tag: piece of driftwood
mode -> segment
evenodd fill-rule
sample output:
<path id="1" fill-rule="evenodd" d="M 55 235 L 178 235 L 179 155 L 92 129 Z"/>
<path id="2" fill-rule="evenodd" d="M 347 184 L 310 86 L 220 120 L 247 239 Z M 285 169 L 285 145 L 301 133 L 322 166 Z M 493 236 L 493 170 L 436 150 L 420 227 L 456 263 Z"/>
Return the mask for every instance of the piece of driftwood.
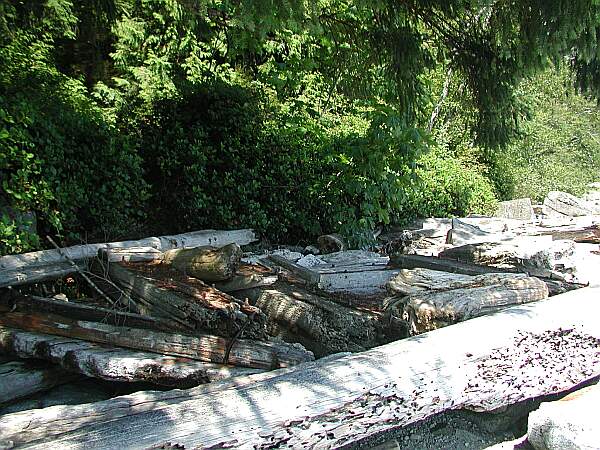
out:
<path id="1" fill-rule="evenodd" d="M 546 231 L 542 231 L 541 234 L 546 234 L 551 235 L 553 240 L 571 240 L 577 243 L 583 243 L 600 244 L 600 225 L 593 225 L 588 227 L 584 227 L 579 229 L 572 229 L 562 230 L 558 229 Z"/>
<path id="2" fill-rule="evenodd" d="M 335 353 L 349 351 L 360 351 L 376 346 L 382 342 L 382 334 L 380 317 L 371 313 L 352 309 L 338 304 L 328 299 L 308 292 L 302 288 L 284 283 L 278 283 L 272 287 L 255 289 L 243 291 L 243 295 L 251 299 L 267 316 L 269 320 L 269 325 L 275 325 L 274 329 L 288 339 L 298 338 L 297 342 L 301 343 L 314 353 L 318 357 Z M 292 334 L 286 334 L 284 330 L 289 330 Z"/>
<path id="3" fill-rule="evenodd" d="M 0 315 L 0 325 L 35 332 L 74 338 L 94 342 L 173 356 L 182 356 L 200 361 L 263 369 L 269 369 L 294 365 L 313 359 L 313 354 L 298 345 L 242 339 L 229 339 L 212 335 L 196 335 L 192 336 L 126 327 L 116 327 L 102 323 L 74 320 L 64 317 L 46 314 L 26 314 L 13 312 Z"/>
<path id="4" fill-rule="evenodd" d="M 278 279 L 277 274 L 272 270 L 257 264 L 242 264 L 233 276 L 229 280 L 212 283 L 213 287 L 223 292 L 229 293 L 259 287 L 273 285 Z"/>
<path id="5" fill-rule="evenodd" d="M 548 288 L 544 282 L 534 277 L 525 277 L 506 274 L 488 274 L 475 277 L 471 280 L 465 280 L 461 275 L 455 282 L 458 288 L 452 288 L 450 277 L 446 277 L 445 281 L 435 282 L 427 281 L 429 289 L 424 291 L 387 299 L 386 310 L 386 316 L 394 319 L 406 321 L 409 332 L 413 335 L 419 334 L 470 319 L 491 313 L 510 306 L 542 300 L 548 297 Z M 419 279 L 424 280 L 422 273 Z M 407 276 L 404 281 L 410 280 Z"/>
<path id="6" fill-rule="evenodd" d="M 237 244 L 233 243 L 219 248 L 208 246 L 204 246 L 192 248 L 178 249 L 166 251 L 163 255 L 163 263 L 170 265 L 186 275 L 210 282 L 227 280 L 231 278 L 239 267 L 242 255 L 241 249 Z"/>
<path id="7" fill-rule="evenodd" d="M 234 336 L 244 327 L 244 337 L 261 338 L 265 336 L 265 316 L 260 310 L 205 284 L 201 280 L 184 278 L 177 280 L 169 277 L 153 278 L 152 266 L 130 264 L 126 267 L 113 263 L 108 266 L 108 277 L 132 298 L 138 311 L 145 315 L 173 320 L 191 330 L 198 330 L 223 336 Z M 108 295 L 120 298 L 120 293 L 112 290 L 110 286 L 103 286 Z"/>
<path id="8" fill-rule="evenodd" d="M 341 235 L 334 233 L 335 234 L 330 234 L 319 236 L 317 240 L 318 245 L 321 253 L 330 253 L 343 251 L 348 249 L 348 246 L 345 240 Z"/>
<path id="9" fill-rule="evenodd" d="M 407 269 L 423 268 L 438 271 L 469 275 L 477 275 L 493 273 L 519 273 L 520 269 L 513 267 L 493 267 L 449 259 L 435 257 L 416 255 L 396 255 L 391 258 L 393 264 L 397 267 Z M 566 282 L 559 279 L 537 276 L 537 277 L 545 282 L 549 290 L 549 295 L 553 296 L 573 290 L 582 288 L 586 286 L 582 284 Z M 553 274 L 549 273 L 547 275 L 551 276 Z"/>
<path id="10" fill-rule="evenodd" d="M 0 440 L 44 449 L 50 444 L 56 448 L 79 449 L 93 447 L 139 449 L 170 442 L 189 448 L 266 448 L 337 448 L 358 443 L 375 434 L 411 424 L 443 411 L 465 408 L 481 411 L 492 411 L 528 399 L 565 391 L 600 375 L 599 330 L 596 319 L 600 314 L 599 289 L 587 288 L 528 305 L 523 305 L 339 359 L 309 363 L 293 371 L 277 371 L 199 387 L 191 390 L 159 393 L 138 393 L 92 404 L 44 408 L 0 417 Z"/>
<path id="11" fill-rule="evenodd" d="M 235 242 L 239 245 L 244 245 L 256 241 L 256 235 L 253 230 L 245 229 L 232 231 L 218 230 L 206 230 L 167 236 L 145 238 L 140 240 L 82 245 L 63 248 L 62 251 L 80 266 L 84 267 L 87 261 L 96 257 L 100 249 L 113 248 L 151 247 L 163 252 L 172 249 L 207 245 L 219 247 Z M 0 257 L 0 287 L 13 286 L 33 283 L 66 275 L 76 271 L 64 258 L 60 252 L 54 249 Z"/>
<path id="12" fill-rule="evenodd" d="M 186 358 L 167 356 L 115 347 L 108 347 L 82 340 L 26 331 L 0 326 L 0 352 L 27 359 L 34 358 L 49 361 L 73 373 L 79 373 L 87 376 L 111 381 L 130 382 L 150 382 L 158 385 L 181 388 L 187 388 L 236 376 L 256 373 L 260 369 L 250 369 L 198 361 Z"/>
<path id="13" fill-rule="evenodd" d="M 36 393 L 45 391 L 61 384 L 67 383 L 77 378 L 77 376 L 70 373 L 59 367 L 38 363 L 15 361 L 0 363 L 0 404 L 10 402 Z"/>
<path id="14" fill-rule="evenodd" d="M 506 279 L 525 278 L 526 274 L 500 273 L 493 273 L 474 276 L 453 273 L 422 268 L 411 269 L 402 269 L 399 274 L 391 279 L 386 286 L 390 294 L 403 296 L 423 293 L 431 291 L 446 291 L 457 289 L 479 287 L 499 283 Z"/>
<path id="15" fill-rule="evenodd" d="M 33 313 L 62 315 L 77 320 L 96 321 L 118 326 L 127 326 L 159 331 L 173 331 L 186 329 L 175 322 L 166 318 L 159 318 L 121 311 L 83 303 L 87 299 L 80 299 L 76 301 L 66 301 L 35 296 L 20 295 L 8 296 L 0 297 L 0 312 L 19 312 L 28 314 Z"/>

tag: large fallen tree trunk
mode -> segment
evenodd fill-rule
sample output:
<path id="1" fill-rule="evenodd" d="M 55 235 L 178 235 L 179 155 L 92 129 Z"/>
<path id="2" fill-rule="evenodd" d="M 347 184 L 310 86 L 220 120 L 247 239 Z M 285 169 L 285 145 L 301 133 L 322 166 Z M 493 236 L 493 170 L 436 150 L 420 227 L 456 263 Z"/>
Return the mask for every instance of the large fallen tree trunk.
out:
<path id="1" fill-rule="evenodd" d="M 191 248 L 170 250 L 164 253 L 163 258 L 163 264 L 171 265 L 182 273 L 201 280 L 210 282 L 227 280 L 232 277 L 240 265 L 242 254 L 241 248 L 237 244 L 233 243 L 220 248 L 208 246 L 204 246 Z"/>
<path id="2" fill-rule="evenodd" d="M 47 250 L 0 257 L 0 287 L 13 286 L 33 283 L 54 278 L 75 272 L 74 268 L 66 260 L 63 253 L 82 267 L 86 265 L 86 261 L 95 258 L 100 249 L 138 247 L 151 247 L 164 252 L 172 249 L 207 245 L 219 247 L 232 243 L 243 245 L 256 241 L 256 236 L 253 230 L 244 229 L 231 231 L 217 230 L 205 230 L 169 236 L 151 237 L 142 240 L 82 245 L 67 247 L 61 250 Z"/>
<path id="3" fill-rule="evenodd" d="M 471 275 L 477 275 L 493 273 L 520 273 L 519 269 L 512 267 L 494 267 L 476 264 L 444 258 L 416 255 L 396 255 L 392 258 L 392 262 L 398 267 L 406 269 L 411 269 L 422 268 L 458 274 Z M 571 283 L 560 280 L 537 276 L 537 277 L 545 282 L 548 287 L 551 296 L 582 288 L 586 286 L 578 283 Z M 553 275 L 549 272 L 548 275 Z"/>
<path id="4" fill-rule="evenodd" d="M 273 285 L 278 279 L 278 275 L 272 270 L 258 264 L 242 264 L 238 269 L 231 279 L 224 281 L 213 283 L 213 286 L 221 291 L 228 293 L 264 286 Z"/>
<path id="5" fill-rule="evenodd" d="M 0 364 L 0 404 L 10 402 L 36 393 L 45 391 L 62 384 L 67 383 L 77 378 L 77 376 L 69 373 L 60 367 L 36 364 L 25 362 L 13 361 Z"/>
<path id="6" fill-rule="evenodd" d="M 261 338 L 265 336 L 265 315 L 257 308 L 249 305 L 198 280 L 183 276 L 179 280 L 167 276 L 155 278 L 151 266 L 129 264 L 127 269 L 117 264 L 108 264 L 107 276 L 121 288 L 135 303 L 136 310 L 146 315 L 174 320 L 190 330 L 196 330 L 229 337 L 234 336 L 243 328 L 245 337 Z M 106 293 L 114 298 L 122 298 L 122 293 L 107 285 L 102 285 Z"/>
<path id="7" fill-rule="evenodd" d="M 167 355 L 187 357 L 201 361 L 264 369 L 270 369 L 290 366 L 313 359 L 313 355 L 300 346 L 290 344 L 256 341 L 245 339 L 231 339 L 210 335 L 198 335 L 192 336 L 125 327 L 117 327 L 101 323 L 72 320 L 65 317 L 43 314 L 25 314 L 24 313 L 6 313 L 0 316 L 0 324 L 9 327 L 18 328 L 29 331 L 68 337 Z"/>
<path id="8" fill-rule="evenodd" d="M 108 347 L 76 339 L 24 331 L 0 326 L 0 352 L 27 359 L 34 358 L 49 361 L 69 371 L 104 380 L 126 382 L 150 382 L 158 385 L 181 388 L 187 388 L 232 377 L 257 373 L 258 369 L 242 368 L 198 361 L 185 358 L 160 355 L 153 353 L 134 351 L 122 348 Z"/>
<path id="9" fill-rule="evenodd" d="M 508 274 L 489 274 L 472 277 L 439 273 L 440 277 L 436 279 L 436 273 L 421 271 L 414 274 L 404 272 L 392 285 L 392 289 L 400 293 L 401 297 L 393 297 L 386 300 L 386 316 L 395 321 L 405 320 L 410 334 L 415 335 L 453 324 L 458 322 L 492 313 L 509 306 L 541 300 L 548 297 L 548 289 L 545 283 L 537 278 Z"/>
<path id="10" fill-rule="evenodd" d="M 568 293 L 545 301 L 517 307 L 332 361 L 319 361 L 301 366 L 296 370 L 254 375 L 242 380 L 236 379 L 237 388 L 227 381 L 190 390 L 164 393 L 138 393 L 93 404 L 73 406 L 59 406 L 0 416 L 0 440 L 13 442 L 15 446 L 28 445 L 34 448 L 47 448 L 48 444 L 65 449 L 92 448 L 144 448 L 169 442 L 190 448 L 222 448 L 226 446 L 240 448 L 337 448 L 361 441 L 378 433 L 417 422 L 429 416 L 451 409 L 469 408 L 478 411 L 491 411 L 520 401 L 566 390 L 600 375 L 600 332 L 596 318 L 600 315 L 599 290 L 589 288 Z"/>
<path id="11" fill-rule="evenodd" d="M 312 294 L 297 286 L 288 285 L 284 283 L 277 283 L 274 287 L 254 289 L 240 292 L 244 296 L 249 298 L 268 316 L 271 333 L 299 342 L 319 356 L 348 351 L 361 351 L 375 346 L 383 342 L 382 325 L 378 315 L 345 307 L 325 298 Z"/>

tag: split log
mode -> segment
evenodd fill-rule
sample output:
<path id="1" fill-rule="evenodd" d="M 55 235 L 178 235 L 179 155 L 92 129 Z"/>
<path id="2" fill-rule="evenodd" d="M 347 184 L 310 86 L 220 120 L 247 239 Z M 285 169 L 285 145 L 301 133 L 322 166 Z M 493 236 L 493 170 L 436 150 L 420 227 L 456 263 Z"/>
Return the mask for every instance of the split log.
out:
<path id="1" fill-rule="evenodd" d="M 163 252 L 172 249 L 207 245 L 219 247 L 232 243 L 243 245 L 256 241 L 256 236 L 253 230 L 245 229 L 228 231 L 220 230 L 205 230 L 169 236 L 151 237 L 140 240 L 108 243 L 90 244 L 67 247 L 61 250 L 70 258 L 82 267 L 86 266 L 86 262 L 96 257 L 100 249 L 113 248 L 152 247 Z M 0 257 L 0 287 L 14 286 L 33 283 L 66 275 L 76 271 L 57 250 L 45 250 L 34 252 Z"/>
<path id="2" fill-rule="evenodd" d="M 69 373 L 60 367 L 45 365 L 37 363 L 12 361 L 0 364 L 0 404 L 9 402 L 41 392 L 51 389 L 56 386 L 72 381 L 78 377 Z"/>
<path id="3" fill-rule="evenodd" d="M 388 299 L 386 306 L 386 317 L 393 317 L 397 320 L 405 320 L 410 334 L 415 335 L 440 328 L 466 320 L 492 313 L 510 306 L 538 301 L 548 297 L 548 289 L 545 283 L 537 278 L 529 277 L 513 276 L 505 274 L 489 274 L 477 276 L 472 280 L 458 279 L 455 284 L 463 287 L 447 290 L 442 288 L 451 286 L 451 281 L 447 279 L 434 286 L 429 292 L 414 293 L 410 295 Z"/>
<path id="4" fill-rule="evenodd" d="M 267 316 L 269 320 L 269 325 L 276 325 L 270 329 L 282 334 L 286 339 L 294 339 L 312 351 L 318 357 L 334 353 L 350 351 L 355 352 L 371 348 L 382 343 L 382 334 L 380 318 L 378 315 L 345 307 L 325 298 L 310 293 L 296 286 L 288 285 L 284 283 L 278 283 L 273 287 L 244 291 L 243 295 L 251 299 Z M 291 330 L 291 335 L 285 332 Z"/>
<path id="5" fill-rule="evenodd" d="M 526 274 L 498 273 L 493 273 L 475 276 L 464 275 L 421 268 L 417 268 L 412 270 L 406 269 L 401 270 L 399 274 L 391 279 L 386 286 L 390 294 L 403 296 L 423 293 L 433 291 L 447 291 L 455 289 L 461 289 L 485 286 L 496 284 L 508 279 L 525 278 Z"/>
<path id="6" fill-rule="evenodd" d="M 170 250 L 164 253 L 163 258 L 163 263 L 174 267 L 182 273 L 199 279 L 203 281 L 221 281 L 230 279 L 239 267 L 242 255 L 241 249 L 237 244 L 233 243 L 220 248 L 206 246 L 191 248 Z"/>
<path id="7" fill-rule="evenodd" d="M 263 369 L 270 369 L 290 366 L 313 359 L 313 355 L 300 346 L 282 343 L 256 341 L 245 339 L 231 339 L 210 335 L 198 335 L 192 336 L 125 327 L 117 327 L 101 323 L 72 320 L 62 316 L 18 313 L 5 313 L 0 318 L 0 325 L 29 331 L 74 338 L 94 342 L 173 356 L 182 356 L 201 361 Z"/>
<path id="8" fill-rule="evenodd" d="M 88 405 L 59 406 L 0 416 L 0 440 L 13 442 L 15 446 L 72 448 L 144 448 L 169 442 L 189 448 L 237 447 L 337 448 L 356 444 L 373 435 L 411 424 L 447 410 L 464 408 L 480 411 L 491 411 L 528 399 L 565 391 L 600 375 L 599 329 L 596 318 L 600 315 L 599 290 L 588 288 L 555 297 L 546 301 L 512 308 L 354 355 L 306 364 L 293 371 L 278 371 L 246 377 L 235 382 L 203 386 L 192 390 L 157 393 L 138 393 Z"/>
<path id="9" fill-rule="evenodd" d="M 471 275 L 477 275 L 493 273 L 518 273 L 521 271 L 514 267 L 493 267 L 449 259 L 416 255 L 397 255 L 391 258 L 393 263 L 397 268 L 410 269 L 422 268 L 458 274 Z M 576 283 L 567 282 L 557 279 L 548 278 L 553 274 L 549 272 L 547 277 L 536 276 L 545 282 L 549 290 L 549 295 L 553 296 L 585 287 L 587 285 Z"/>
<path id="10" fill-rule="evenodd" d="M 0 312 L 19 312 L 29 314 L 39 313 L 61 315 L 77 320 L 96 321 L 118 326 L 127 326 L 159 331 L 173 331 L 186 329 L 176 322 L 165 318 L 158 318 L 106 308 L 70 301 L 65 301 L 34 296 L 19 295 L 12 297 L 8 296 L 0 297 Z"/>
<path id="11" fill-rule="evenodd" d="M 0 326 L 0 352 L 27 359 L 34 358 L 49 361 L 68 371 L 110 381 L 129 382 L 149 382 L 158 385 L 181 388 L 187 388 L 232 377 L 256 373 L 259 369 L 250 369 L 198 361 L 190 359 L 104 346 L 76 339 L 31 332 Z M 65 380 L 69 381 L 72 377 L 67 376 Z"/>
<path id="12" fill-rule="evenodd" d="M 200 280 L 183 276 L 178 279 L 170 278 L 168 273 L 155 275 L 154 269 L 162 270 L 159 267 L 129 264 L 127 268 L 112 263 L 108 267 L 108 277 L 117 284 L 131 297 L 140 313 L 154 317 L 171 319 L 190 330 L 201 330 L 223 336 L 235 336 L 243 326 L 245 337 L 261 338 L 265 336 L 265 325 L 266 318 L 260 310 L 205 284 Z M 104 286 L 105 293 L 114 298 L 120 298 L 121 294 L 108 286 Z"/>

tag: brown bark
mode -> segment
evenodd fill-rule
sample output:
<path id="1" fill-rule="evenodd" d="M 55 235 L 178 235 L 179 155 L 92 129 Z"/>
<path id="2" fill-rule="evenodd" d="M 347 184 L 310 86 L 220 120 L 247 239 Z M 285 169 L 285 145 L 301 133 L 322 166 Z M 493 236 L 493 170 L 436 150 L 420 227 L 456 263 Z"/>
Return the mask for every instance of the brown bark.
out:
<path id="1" fill-rule="evenodd" d="M 189 276 L 197 278 L 204 281 L 210 282 L 228 280 L 233 276 L 240 265 L 242 254 L 241 248 L 237 244 L 233 243 L 220 248 L 217 248 L 208 246 L 191 248 L 170 250 L 164 253 L 163 258 L 163 263 L 171 265 L 182 273 Z"/>

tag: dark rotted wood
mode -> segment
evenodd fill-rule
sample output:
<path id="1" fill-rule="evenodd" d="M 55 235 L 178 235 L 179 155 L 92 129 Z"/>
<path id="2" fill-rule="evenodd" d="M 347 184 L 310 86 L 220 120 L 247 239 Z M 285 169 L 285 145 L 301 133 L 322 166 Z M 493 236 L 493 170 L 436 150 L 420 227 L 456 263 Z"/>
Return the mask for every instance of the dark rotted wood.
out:
<path id="1" fill-rule="evenodd" d="M 228 280 L 233 276 L 240 265 L 242 254 L 241 248 L 237 244 L 233 243 L 219 248 L 206 246 L 191 248 L 177 249 L 166 251 L 163 255 L 163 263 L 172 266 L 184 274 L 204 281 L 211 282 Z"/>
<path id="2" fill-rule="evenodd" d="M 79 321 L 55 315 L 42 314 L 4 313 L 0 318 L 0 323 L 6 327 L 17 328 L 29 331 L 68 337 L 127 348 L 174 356 L 181 356 L 206 362 L 219 363 L 227 363 L 238 366 L 268 369 L 290 366 L 314 359 L 313 354 L 301 347 L 289 344 L 258 341 L 246 339 L 229 339 L 212 335 L 199 335 L 192 336 L 126 327 L 118 327 L 96 322 Z"/>
<path id="3" fill-rule="evenodd" d="M 10 402 L 36 393 L 45 391 L 61 384 L 67 383 L 77 378 L 78 376 L 70 373 L 59 367 L 46 364 L 41 364 L 37 362 L 27 362 L 13 361 L 0 364 L 0 404 Z"/>
<path id="4" fill-rule="evenodd" d="M 157 385 L 180 388 L 188 388 L 202 384 L 242 375 L 248 375 L 262 370 L 250 369 L 198 361 L 187 358 L 159 355 L 159 354 L 102 345 L 68 337 L 55 336 L 47 334 L 31 332 L 0 326 L 0 353 L 7 354 L 26 359 L 46 360 L 71 372 L 110 381 L 129 382 L 149 382 Z M 67 382 L 73 377 L 66 377 Z"/>
<path id="5" fill-rule="evenodd" d="M 108 265 L 108 277 L 132 298 L 137 308 L 142 314 L 160 318 L 167 318 L 185 326 L 189 329 L 228 337 L 235 336 L 243 326 L 245 337 L 262 338 L 266 336 L 265 326 L 266 318 L 260 310 L 245 303 L 204 283 L 200 280 L 183 276 L 178 279 L 153 271 L 161 269 L 162 265 L 129 264 L 125 267 L 114 263 Z M 121 294 L 108 286 L 103 286 L 107 293 L 114 298 L 121 298 Z"/>
<path id="6" fill-rule="evenodd" d="M 61 315 L 77 320 L 95 321 L 120 326 L 126 326 L 161 331 L 173 331 L 186 329 L 177 323 L 166 318 L 158 318 L 120 311 L 78 302 L 86 300 L 66 301 L 35 296 L 17 295 L 0 297 L 0 312 L 9 312 L 7 311 L 26 313 L 43 313 Z"/>
<path id="7" fill-rule="evenodd" d="M 424 268 L 439 271 L 469 275 L 478 275 L 492 273 L 519 273 L 519 269 L 507 267 L 493 267 L 438 257 L 415 255 L 395 255 L 391 257 L 391 262 L 397 267 L 407 269 Z M 573 290 L 579 289 L 586 286 L 578 283 L 570 283 L 538 276 L 538 278 L 544 281 L 548 287 L 550 296 L 561 294 Z"/>
<path id="8" fill-rule="evenodd" d="M 189 390 L 160 393 L 143 392 L 91 404 L 39 409 L 0 417 L 0 440 L 34 448 L 111 448 L 140 449 L 167 442 L 189 448 L 338 448 L 358 445 L 366 438 L 420 421 L 435 414 L 454 409 L 492 411 L 528 399 L 563 392 L 600 376 L 600 330 L 597 325 L 600 308 L 598 289 L 587 288 L 528 305 L 523 305 L 356 354 L 332 360 L 321 360 L 300 366 L 293 370 L 276 371 Z"/>
<path id="9" fill-rule="evenodd" d="M 294 339 L 294 335 L 304 337 L 297 341 L 306 346 L 318 356 L 347 351 L 361 351 L 383 343 L 383 326 L 380 315 L 343 306 L 324 297 L 313 294 L 298 286 L 294 286 L 283 282 L 279 282 L 272 286 L 243 291 L 240 294 L 251 299 L 267 316 L 272 330 L 288 339 Z"/>

